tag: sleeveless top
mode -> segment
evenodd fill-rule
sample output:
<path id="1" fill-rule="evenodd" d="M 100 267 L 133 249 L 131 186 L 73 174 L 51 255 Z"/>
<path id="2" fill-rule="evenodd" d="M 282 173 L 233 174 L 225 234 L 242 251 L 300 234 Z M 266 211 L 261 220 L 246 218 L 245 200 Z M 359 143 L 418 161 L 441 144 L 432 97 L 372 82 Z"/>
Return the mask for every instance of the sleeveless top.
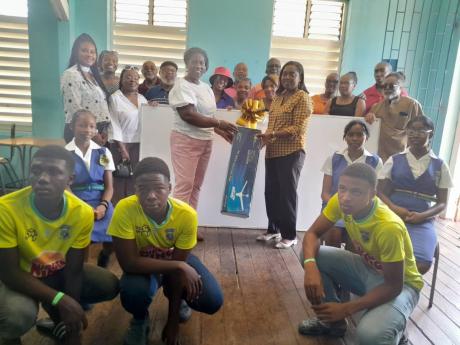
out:
<path id="1" fill-rule="evenodd" d="M 337 193 L 338 189 L 339 178 L 342 173 L 349 164 L 348 163 L 342 154 L 335 152 L 332 157 L 332 182 L 331 195 Z M 366 156 L 365 163 L 375 169 L 379 162 L 379 156 L 373 154 L 370 156 Z"/>
<path id="2" fill-rule="evenodd" d="M 390 197 L 393 203 L 399 206 L 407 208 L 411 211 L 422 212 L 426 210 L 431 206 L 432 202 L 429 197 L 435 198 L 437 192 L 436 179 L 440 175 L 443 162 L 440 158 L 432 158 L 426 171 L 416 179 L 411 170 L 405 153 L 401 153 L 392 156 L 393 160 L 393 165 L 391 173 L 391 179 L 394 189 Z"/>
<path id="3" fill-rule="evenodd" d="M 355 116 L 355 112 L 357 104 L 359 97 L 355 96 L 352 102 L 348 104 L 344 105 L 340 105 L 336 103 L 337 99 L 337 96 L 332 99 L 329 113 L 330 115 L 349 116 Z"/>

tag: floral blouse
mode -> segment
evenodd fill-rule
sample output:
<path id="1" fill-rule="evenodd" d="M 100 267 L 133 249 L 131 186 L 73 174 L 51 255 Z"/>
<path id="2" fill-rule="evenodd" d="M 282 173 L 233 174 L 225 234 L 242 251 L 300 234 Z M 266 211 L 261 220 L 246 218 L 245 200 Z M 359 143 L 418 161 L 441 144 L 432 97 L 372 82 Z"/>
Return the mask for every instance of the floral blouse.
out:
<path id="1" fill-rule="evenodd" d="M 100 86 L 84 79 L 81 73 L 77 68 L 77 64 L 65 70 L 61 78 L 61 90 L 63 101 L 65 116 L 65 122 L 70 123 L 73 115 L 77 110 L 84 109 L 91 111 L 96 117 L 96 123 L 110 121 L 110 118 L 108 106 L 105 94 Z"/>

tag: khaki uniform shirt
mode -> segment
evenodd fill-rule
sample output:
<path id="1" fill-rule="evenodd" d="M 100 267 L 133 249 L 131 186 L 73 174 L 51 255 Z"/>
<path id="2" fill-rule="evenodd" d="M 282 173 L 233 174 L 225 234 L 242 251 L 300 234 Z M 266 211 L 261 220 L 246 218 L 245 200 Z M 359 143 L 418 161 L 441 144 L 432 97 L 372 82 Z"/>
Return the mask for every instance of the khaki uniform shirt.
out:
<path id="1" fill-rule="evenodd" d="M 391 103 L 385 100 L 376 104 L 371 107 L 370 113 L 374 113 L 381 121 L 378 154 L 384 163 L 391 155 L 404 151 L 407 144 L 407 137 L 406 130 L 408 122 L 417 116 L 424 115 L 420 103 L 416 100 L 409 97 L 401 96 L 399 100 Z"/>

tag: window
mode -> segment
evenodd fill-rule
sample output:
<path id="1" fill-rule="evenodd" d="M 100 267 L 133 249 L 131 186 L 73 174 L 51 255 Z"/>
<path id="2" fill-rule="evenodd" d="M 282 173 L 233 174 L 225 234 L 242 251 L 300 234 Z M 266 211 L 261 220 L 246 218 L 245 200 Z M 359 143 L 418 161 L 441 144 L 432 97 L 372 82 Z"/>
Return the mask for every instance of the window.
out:
<path id="1" fill-rule="evenodd" d="M 29 49 L 28 39 L 27 10 L 27 0 L 15 0 L 14 2 L 0 1 L 0 131 L 7 131 L 12 123 L 16 123 L 18 131 L 31 131 L 32 121 L 30 84 Z"/>
<path id="2" fill-rule="evenodd" d="M 273 20 L 273 27 L 270 56 L 279 58 L 283 64 L 289 60 L 298 60 L 304 67 L 307 87 L 311 94 L 323 93 L 325 76 L 330 73 L 339 70 L 343 38 L 345 11 L 345 5 L 343 1 L 325 0 L 275 0 Z"/>
<path id="3" fill-rule="evenodd" d="M 114 50 L 119 52 L 119 66 L 128 65 L 141 66 L 144 61 L 151 60 L 158 66 L 165 60 L 175 61 L 179 68 L 178 75 L 182 74 L 185 68 L 182 58 L 186 48 L 187 0 L 115 0 L 115 19 L 112 45 Z"/>
<path id="4" fill-rule="evenodd" d="M 186 20 L 187 4 L 186 0 L 116 0 L 115 5 L 115 19 L 116 23 L 122 23 L 148 25 L 186 28 Z"/>

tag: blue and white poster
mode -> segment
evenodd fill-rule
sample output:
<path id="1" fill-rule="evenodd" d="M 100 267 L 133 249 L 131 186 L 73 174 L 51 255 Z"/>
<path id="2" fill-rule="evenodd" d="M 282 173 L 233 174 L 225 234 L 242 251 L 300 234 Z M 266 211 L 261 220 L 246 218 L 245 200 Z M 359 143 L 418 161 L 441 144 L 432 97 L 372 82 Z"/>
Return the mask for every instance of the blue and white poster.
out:
<path id="1" fill-rule="evenodd" d="M 232 144 L 232 148 L 229 162 L 223 201 L 221 213 L 229 215 L 248 218 L 249 216 L 260 151 L 260 140 L 255 136 L 262 131 L 243 127 L 239 127 L 238 133 L 236 134 Z"/>

